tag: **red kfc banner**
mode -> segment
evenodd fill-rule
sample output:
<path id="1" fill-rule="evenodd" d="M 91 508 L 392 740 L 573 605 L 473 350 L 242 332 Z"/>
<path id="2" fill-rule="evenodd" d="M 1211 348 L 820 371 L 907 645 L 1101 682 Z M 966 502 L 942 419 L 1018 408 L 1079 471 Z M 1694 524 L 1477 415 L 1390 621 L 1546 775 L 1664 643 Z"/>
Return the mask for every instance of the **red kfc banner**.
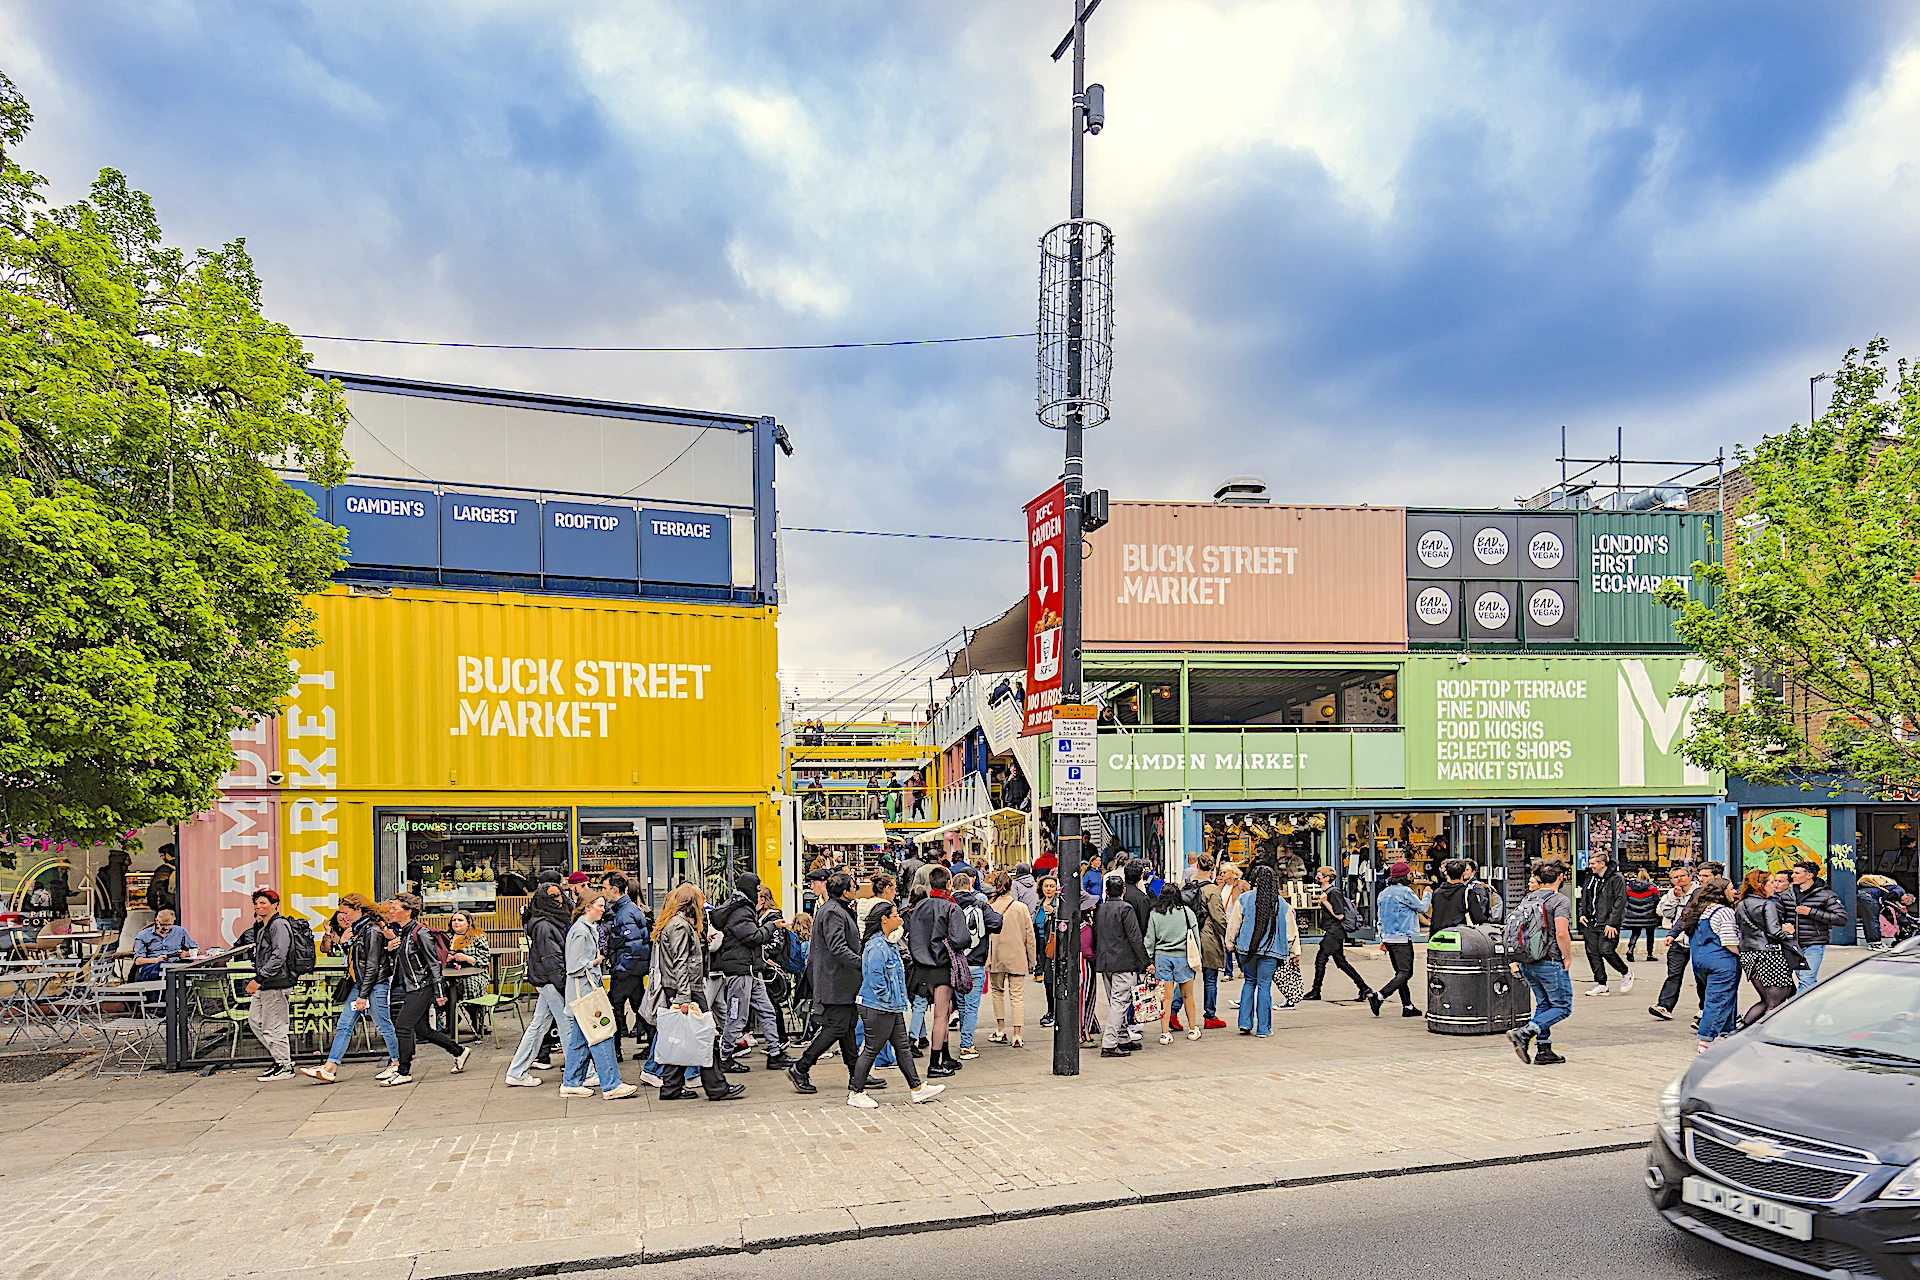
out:
<path id="1" fill-rule="evenodd" d="M 1027 648 L 1023 737 L 1051 731 L 1052 709 L 1060 703 L 1062 674 L 1064 545 L 1064 484 L 1058 484 L 1025 506 L 1029 550 L 1027 611 L 1029 635 Z"/>

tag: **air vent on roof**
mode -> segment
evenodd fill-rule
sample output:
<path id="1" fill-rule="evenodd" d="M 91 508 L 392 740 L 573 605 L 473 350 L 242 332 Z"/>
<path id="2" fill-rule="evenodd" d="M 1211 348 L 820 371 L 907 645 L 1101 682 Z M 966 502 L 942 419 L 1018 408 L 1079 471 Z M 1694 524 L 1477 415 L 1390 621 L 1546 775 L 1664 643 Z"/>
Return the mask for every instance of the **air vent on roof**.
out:
<path id="1" fill-rule="evenodd" d="M 1235 475 L 1227 477 L 1215 491 L 1214 497 L 1217 502 L 1240 504 L 1264 504 L 1272 501 L 1267 495 L 1267 486 L 1261 477 L 1250 475 Z"/>

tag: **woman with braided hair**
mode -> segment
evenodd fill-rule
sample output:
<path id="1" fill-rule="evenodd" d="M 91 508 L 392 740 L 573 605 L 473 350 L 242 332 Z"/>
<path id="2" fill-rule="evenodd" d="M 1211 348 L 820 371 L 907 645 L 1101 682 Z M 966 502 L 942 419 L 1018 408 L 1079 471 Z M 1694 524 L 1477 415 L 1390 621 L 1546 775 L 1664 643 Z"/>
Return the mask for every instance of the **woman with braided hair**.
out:
<path id="1" fill-rule="evenodd" d="M 1277 870 L 1269 863 L 1258 859 L 1251 872 L 1251 886 L 1239 899 L 1240 926 L 1234 944 L 1245 977 L 1239 1011 L 1239 1033 L 1263 1038 L 1270 1035 L 1274 977 L 1278 964 L 1289 954 L 1293 926 L 1291 906 L 1279 894 Z"/>

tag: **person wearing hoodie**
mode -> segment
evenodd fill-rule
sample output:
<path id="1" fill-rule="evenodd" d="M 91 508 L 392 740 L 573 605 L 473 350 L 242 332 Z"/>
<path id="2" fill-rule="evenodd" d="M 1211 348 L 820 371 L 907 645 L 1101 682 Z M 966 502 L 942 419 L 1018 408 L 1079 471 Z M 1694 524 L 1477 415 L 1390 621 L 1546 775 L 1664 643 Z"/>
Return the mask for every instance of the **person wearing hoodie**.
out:
<path id="1" fill-rule="evenodd" d="M 1037 881 L 1032 867 L 1025 862 L 1016 864 L 1011 879 L 1011 892 L 1013 897 L 1025 905 L 1031 918 L 1040 906 L 1040 896 Z"/>
<path id="2" fill-rule="evenodd" d="M 965 956 L 972 976 L 971 989 L 960 999 L 961 1019 L 961 1046 L 957 1056 L 960 1061 L 973 1060 L 979 1056 L 974 1044 L 980 1008 L 985 995 L 987 958 L 992 939 L 1002 931 L 1004 924 L 1002 913 L 996 910 L 985 893 L 981 892 L 972 876 L 964 872 L 955 872 L 952 879 L 953 899 L 966 915 L 969 935 L 975 940 Z"/>
<path id="3" fill-rule="evenodd" d="M 1467 876 L 1469 865 L 1465 860 L 1453 859 L 1443 863 L 1441 869 L 1446 882 L 1432 891 L 1429 924 L 1429 934 L 1456 929 L 1463 925 L 1482 925 L 1491 917 L 1485 894 L 1471 894 Z"/>
<path id="4" fill-rule="evenodd" d="M 710 926 L 722 935 L 713 963 L 724 980 L 722 1003 L 724 1014 L 720 1043 L 723 1072 L 746 1071 L 746 1064 L 734 1061 L 745 1043 L 744 1034 L 750 1017 L 756 1021 L 763 1037 L 769 1071 L 790 1067 L 763 974 L 765 949 L 777 931 L 761 919 L 759 909 L 760 877 L 748 871 L 736 877 L 733 892 L 709 917 Z"/>
<path id="5" fill-rule="evenodd" d="M 527 979 L 537 993 L 534 1016 L 528 1024 L 508 1068 L 505 1083 L 510 1086 L 533 1087 L 542 1082 L 529 1074 L 550 1031 L 561 1023 L 565 1012 L 562 994 L 566 979 L 565 942 L 572 917 L 559 884 L 550 881 L 538 883 L 528 905 L 523 926 L 527 941 Z"/>
<path id="6" fill-rule="evenodd" d="M 1663 891 L 1647 874 L 1643 864 L 1632 864 L 1624 880 L 1626 902 L 1623 923 L 1625 942 L 1625 959 L 1630 963 L 1635 959 L 1635 939 L 1645 938 L 1645 959 L 1652 961 L 1655 929 L 1659 923 L 1659 904 Z"/>

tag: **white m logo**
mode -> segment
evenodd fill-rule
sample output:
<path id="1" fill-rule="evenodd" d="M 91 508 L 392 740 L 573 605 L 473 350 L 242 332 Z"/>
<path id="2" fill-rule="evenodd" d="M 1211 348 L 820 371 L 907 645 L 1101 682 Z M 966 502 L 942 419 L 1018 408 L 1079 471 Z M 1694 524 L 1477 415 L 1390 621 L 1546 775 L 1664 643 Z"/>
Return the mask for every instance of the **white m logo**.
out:
<path id="1" fill-rule="evenodd" d="M 1636 787 L 1647 786 L 1645 744 L 1649 733 L 1661 755 L 1669 755 L 1689 735 L 1693 710 L 1702 695 L 1663 697 L 1656 693 L 1642 659 L 1623 659 L 1620 664 L 1618 686 L 1619 785 Z M 1680 684 L 1699 684 L 1708 669 L 1703 659 L 1689 659 L 1682 666 L 1679 679 Z M 1711 781 L 1708 772 L 1690 763 L 1684 763 L 1681 782 L 1688 786 L 1706 785 Z"/>

